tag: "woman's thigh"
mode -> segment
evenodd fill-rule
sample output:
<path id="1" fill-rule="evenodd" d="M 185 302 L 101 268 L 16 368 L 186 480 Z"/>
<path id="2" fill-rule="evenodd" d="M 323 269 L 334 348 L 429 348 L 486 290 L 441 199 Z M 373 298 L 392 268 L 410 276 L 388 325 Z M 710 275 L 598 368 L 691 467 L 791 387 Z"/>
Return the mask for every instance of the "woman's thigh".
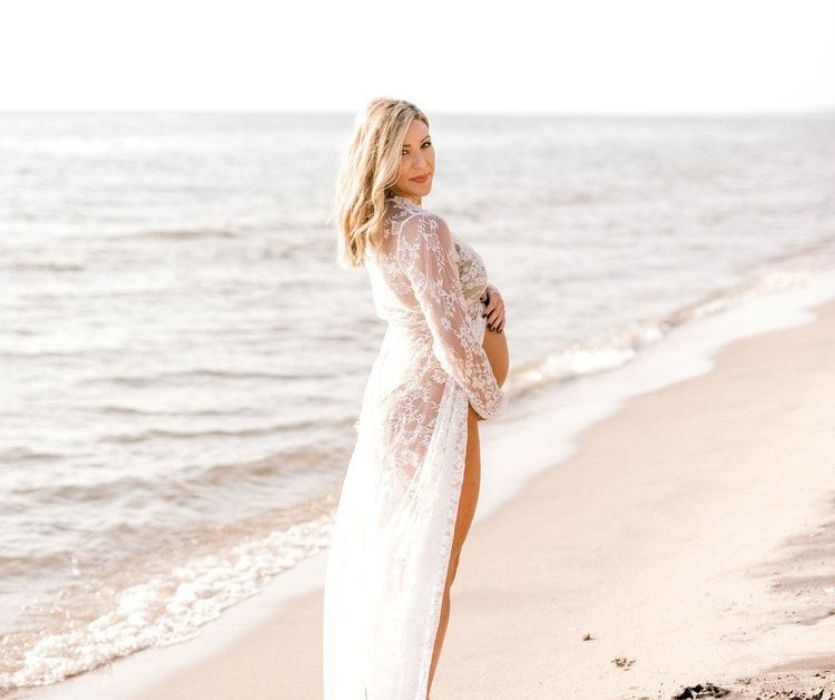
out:
<path id="1" fill-rule="evenodd" d="M 468 431 L 464 475 L 457 516 L 450 560 L 450 569 L 453 575 L 457 566 L 457 560 L 473 519 L 477 503 L 480 485 L 480 450 L 477 415 L 471 405 L 468 408 Z"/>

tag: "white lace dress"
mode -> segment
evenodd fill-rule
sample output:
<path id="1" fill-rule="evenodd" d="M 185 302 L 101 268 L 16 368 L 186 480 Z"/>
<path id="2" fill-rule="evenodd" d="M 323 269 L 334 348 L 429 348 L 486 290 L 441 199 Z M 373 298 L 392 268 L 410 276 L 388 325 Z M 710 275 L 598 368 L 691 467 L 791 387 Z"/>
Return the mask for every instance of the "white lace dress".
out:
<path id="1" fill-rule="evenodd" d="M 364 391 L 354 450 L 343 482 L 327 564 L 323 614 L 323 675 L 325 700 L 425 700 L 464 471 L 469 402 L 483 418 L 495 417 L 507 403 L 481 345 L 486 325 L 481 298 L 488 280 L 481 256 L 441 225 L 437 216 L 403 197 L 388 198 L 383 244 L 375 251 L 366 253 L 365 265 L 371 281 L 376 314 L 389 323 Z"/>

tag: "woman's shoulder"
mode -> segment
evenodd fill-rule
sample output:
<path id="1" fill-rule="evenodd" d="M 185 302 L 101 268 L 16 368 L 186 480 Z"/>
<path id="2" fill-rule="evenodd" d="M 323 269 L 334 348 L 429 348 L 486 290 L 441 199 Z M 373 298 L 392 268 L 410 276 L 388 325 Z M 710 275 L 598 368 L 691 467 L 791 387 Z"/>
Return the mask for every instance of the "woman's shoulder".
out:
<path id="1" fill-rule="evenodd" d="M 387 218 L 390 224 L 387 228 L 391 233 L 395 233 L 402 237 L 412 238 L 418 236 L 425 238 L 430 235 L 434 234 L 441 238 L 452 239 L 452 234 L 447 223 L 442 216 L 415 203 L 396 196 L 388 199 L 392 203 Z"/>

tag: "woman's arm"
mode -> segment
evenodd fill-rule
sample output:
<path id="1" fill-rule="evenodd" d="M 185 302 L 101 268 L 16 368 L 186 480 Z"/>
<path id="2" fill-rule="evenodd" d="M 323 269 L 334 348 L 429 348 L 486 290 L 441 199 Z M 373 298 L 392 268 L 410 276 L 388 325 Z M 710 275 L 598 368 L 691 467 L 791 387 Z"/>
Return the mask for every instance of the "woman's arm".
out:
<path id="1" fill-rule="evenodd" d="M 457 257 L 451 232 L 441 217 L 429 212 L 418 212 L 403 223 L 397 240 L 396 259 L 401 269 L 409 281 L 418 303 L 423 311 L 433 338 L 433 350 L 442 367 L 466 392 L 475 411 L 484 418 L 491 418 L 503 410 L 505 400 L 483 347 L 477 342 L 466 307 L 457 268 Z"/>

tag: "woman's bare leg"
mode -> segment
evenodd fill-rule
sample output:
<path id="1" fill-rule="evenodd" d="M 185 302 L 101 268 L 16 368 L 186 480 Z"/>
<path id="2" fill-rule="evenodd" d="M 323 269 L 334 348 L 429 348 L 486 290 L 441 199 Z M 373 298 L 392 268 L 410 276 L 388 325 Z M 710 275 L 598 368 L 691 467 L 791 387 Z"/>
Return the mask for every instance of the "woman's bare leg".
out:
<path id="1" fill-rule="evenodd" d="M 456 573 L 461 550 L 474 516 L 480 485 L 480 451 L 477 414 L 470 404 L 468 410 L 468 432 L 464 476 L 457 514 L 454 534 L 438 630 L 430 669 L 427 696 L 428 700 L 436 667 L 445 636 L 450 610 L 450 589 Z"/>

